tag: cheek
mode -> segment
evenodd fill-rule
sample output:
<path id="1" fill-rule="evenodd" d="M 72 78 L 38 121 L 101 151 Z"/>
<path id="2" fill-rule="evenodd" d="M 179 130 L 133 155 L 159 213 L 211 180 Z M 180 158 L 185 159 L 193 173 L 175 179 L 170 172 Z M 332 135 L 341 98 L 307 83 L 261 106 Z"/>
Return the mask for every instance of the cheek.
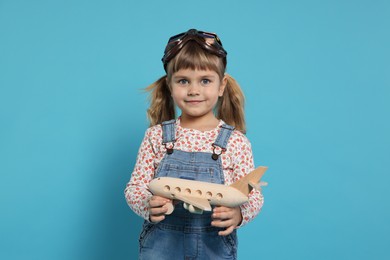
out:
<path id="1" fill-rule="evenodd" d="M 180 89 L 172 89 L 171 94 L 172 97 L 175 102 L 180 99 L 182 99 L 185 95 L 185 93 L 184 92 L 179 90 Z"/>
<path id="2" fill-rule="evenodd" d="M 211 99 L 218 99 L 220 92 L 218 88 L 212 88 L 214 89 L 209 89 L 207 92 L 207 96 Z"/>

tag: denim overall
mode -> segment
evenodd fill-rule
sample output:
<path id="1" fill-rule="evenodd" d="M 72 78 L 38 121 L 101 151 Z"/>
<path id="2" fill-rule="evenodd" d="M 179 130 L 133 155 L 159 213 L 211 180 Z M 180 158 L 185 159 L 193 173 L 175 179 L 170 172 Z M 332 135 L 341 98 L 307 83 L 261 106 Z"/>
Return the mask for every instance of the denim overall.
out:
<path id="1" fill-rule="evenodd" d="M 223 259 L 237 259 L 237 244 L 236 229 L 229 236 L 219 236 L 217 232 L 224 229 L 211 226 L 211 212 L 204 211 L 203 214 L 193 214 L 183 208 L 183 203 L 181 202 L 175 205 L 175 209 L 171 215 L 166 215 L 164 220 L 156 224 L 145 221 L 143 227 L 139 240 L 140 246 L 140 252 L 139 259 L 146 260 L 170 260 L 183 259 L 187 260 L 200 259 L 210 259 L 214 260 Z M 224 178 L 220 155 L 215 153 L 215 146 L 225 149 L 229 138 L 234 128 L 226 124 L 222 126 L 215 142 L 213 153 L 197 152 L 186 152 L 173 149 L 175 138 L 175 120 L 162 122 L 163 132 L 163 144 L 167 147 L 167 151 L 158 168 L 155 177 L 174 177 L 214 183 L 223 184 Z"/>

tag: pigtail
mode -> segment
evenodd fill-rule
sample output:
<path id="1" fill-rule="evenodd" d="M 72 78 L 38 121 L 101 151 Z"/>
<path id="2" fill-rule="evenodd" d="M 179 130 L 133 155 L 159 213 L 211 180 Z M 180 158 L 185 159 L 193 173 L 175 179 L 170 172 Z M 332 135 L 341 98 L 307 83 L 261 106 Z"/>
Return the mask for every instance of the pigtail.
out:
<path id="1" fill-rule="evenodd" d="M 144 91 L 150 92 L 149 101 L 150 105 L 147 111 L 147 115 L 150 122 L 150 126 L 156 125 L 168 120 L 175 119 L 175 112 L 174 103 L 166 80 L 167 76 L 163 76 L 155 82 L 147 87 Z"/>
<path id="2" fill-rule="evenodd" d="M 225 75 L 227 79 L 227 84 L 225 88 L 223 96 L 219 100 L 216 113 L 218 118 L 223 120 L 228 124 L 234 126 L 238 130 L 244 133 L 246 133 L 245 117 L 244 112 L 244 96 L 242 91 L 240 87 L 234 78 L 227 74 Z"/>

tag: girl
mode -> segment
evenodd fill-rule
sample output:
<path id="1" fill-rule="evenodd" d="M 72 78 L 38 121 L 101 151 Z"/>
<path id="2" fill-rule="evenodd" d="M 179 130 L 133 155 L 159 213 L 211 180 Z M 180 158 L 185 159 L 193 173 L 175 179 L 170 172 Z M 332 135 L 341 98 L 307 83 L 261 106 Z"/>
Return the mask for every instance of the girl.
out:
<path id="1" fill-rule="evenodd" d="M 151 260 L 156 259 L 237 259 L 237 245 L 236 228 L 243 226 L 250 221 L 258 214 L 263 203 L 263 195 L 254 189 L 249 195 L 249 201 L 239 207 L 231 208 L 220 206 L 214 207 L 213 211 L 196 214 L 188 212 L 178 201 L 172 214 L 165 215 L 172 200 L 152 195 L 148 188 L 148 184 L 153 178 L 165 176 L 217 183 L 229 185 L 254 169 L 251 146 L 245 135 L 244 98 L 241 89 L 234 79 L 225 73 L 227 61 L 225 51 L 220 40 L 216 34 L 191 29 L 185 33 L 170 37 L 162 59 L 166 74 L 146 89 L 151 92 L 151 103 L 148 113 L 151 127 L 147 131 L 141 145 L 134 170 L 125 190 L 125 195 L 127 202 L 134 212 L 145 219 L 139 241 L 140 245 L 139 259 Z M 175 105 L 180 109 L 181 115 L 176 120 Z"/>

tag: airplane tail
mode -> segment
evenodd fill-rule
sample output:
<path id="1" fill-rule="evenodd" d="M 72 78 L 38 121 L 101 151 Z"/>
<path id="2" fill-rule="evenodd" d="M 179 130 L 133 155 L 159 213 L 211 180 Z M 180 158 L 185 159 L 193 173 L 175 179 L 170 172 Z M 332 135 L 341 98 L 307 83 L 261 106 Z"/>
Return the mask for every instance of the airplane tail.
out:
<path id="1" fill-rule="evenodd" d="M 230 185 L 230 187 L 233 187 L 240 191 L 247 196 L 252 190 L 254 187 L 256 190 L 260 190 L 260 186 L 265 186 L 268 184 L 264 182 L 260 182 L 261 178 L 267 169 L 269 167 L 260 166 L 248 174 L 237 181 Z"/>

